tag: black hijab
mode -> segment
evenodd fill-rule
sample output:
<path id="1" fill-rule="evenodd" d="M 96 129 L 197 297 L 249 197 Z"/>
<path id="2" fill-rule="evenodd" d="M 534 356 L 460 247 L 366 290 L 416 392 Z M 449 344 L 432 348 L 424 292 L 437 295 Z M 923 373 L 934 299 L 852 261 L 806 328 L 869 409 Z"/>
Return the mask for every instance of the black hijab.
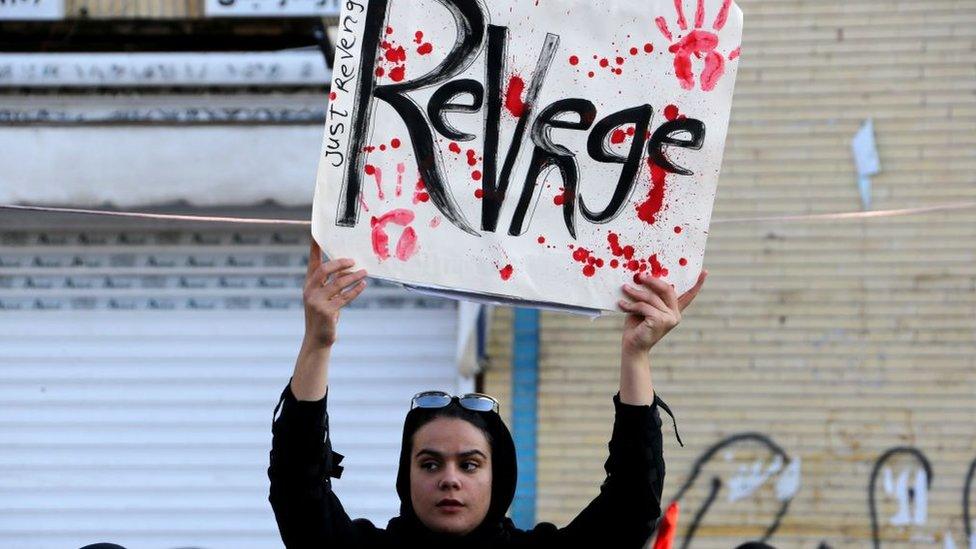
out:
<path id="1" fill-rule="evenodd" d="M 510 432 L 498 414 L 491 412 L 475 412 L 462 408 L 455 397 L 447 407 L 436 409 L 415 408 L 407 414 L 404 425 L 396 487 L 401 502 L 400 516 L 391 520 L 387 528 L 388 533 L 399 540 L 422 541 L 431 546 L 450 546 L 463 542 L 466 547 L 485 545 L 504 540 L 514 527 L 512 521 L 505 516 L 514 498 L 517 475 L 517 468 L 515 446 Z M 424 425 L 439 417 L 450 417 L 468 421 L 487 434 L 491 449 L 492 477 L 491 498 L 489 508 L 485 518 L 475 530 L 463 536 L 436 533 L 428 529 L 417 517 L 412 506 L 410 488 L 412 437 Z"/>

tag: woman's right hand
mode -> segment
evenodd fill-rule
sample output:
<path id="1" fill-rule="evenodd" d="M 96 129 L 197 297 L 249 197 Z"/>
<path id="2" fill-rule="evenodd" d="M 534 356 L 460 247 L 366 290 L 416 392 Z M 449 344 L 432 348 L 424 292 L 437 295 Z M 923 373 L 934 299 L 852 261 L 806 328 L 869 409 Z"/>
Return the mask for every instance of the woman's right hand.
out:
<path id="1" fill-rule="evenodd" d="M 306 277 L 303 293 L 303 299 L 305 314 L 305 337 L 304 346 L 312 348 L 329 348 L 335 343 L 340 310 L 358 297 L 366 287 L 365 279 L 367 275 L 365 269 L 351 272 L 354 262 L 350 259 L 337 259 L 322 263 L 322 251 L 313 238 L 312 240 Z"/>

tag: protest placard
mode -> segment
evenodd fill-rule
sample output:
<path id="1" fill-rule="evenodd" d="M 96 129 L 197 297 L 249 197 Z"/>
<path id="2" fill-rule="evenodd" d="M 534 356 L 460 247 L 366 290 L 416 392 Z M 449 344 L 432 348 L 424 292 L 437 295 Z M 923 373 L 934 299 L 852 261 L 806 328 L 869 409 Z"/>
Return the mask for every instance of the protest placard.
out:
<path id="1" fill-rule="evenodd" d="M 339 19 L 330 101 L 313 210 L 313 235 L 330 257 L 352 257 L 373 276 L 407 284 L 499 299 L 591 310 L 615 310 L 621 284 L 644 272 L 667 280 L 680 291 L 690 288 L 700 272 L 725 141 L 742 32 L 742 13 L 731 0 L 606 0 L 347 0 Z"/>

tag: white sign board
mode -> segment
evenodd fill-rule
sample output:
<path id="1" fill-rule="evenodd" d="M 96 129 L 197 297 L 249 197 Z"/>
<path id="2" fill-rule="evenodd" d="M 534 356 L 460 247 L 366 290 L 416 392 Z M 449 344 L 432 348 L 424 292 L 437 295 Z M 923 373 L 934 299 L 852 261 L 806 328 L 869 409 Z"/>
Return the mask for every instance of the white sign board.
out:
<path id="1" fill-rule="evenodd" d="M 205 7 L 205 13 L 207 17 L 274 17 L 335 16 L 339 14 L 340 0 L 206 0 Z"/>
<path id="2" fill-rule="evenodd" d="M 691 287 L 700 273 L 725 142 L 742 33 L 742 11 L 730 0 L 566 0 L 562 2 L 514 0 L 349 0 L 340 17 L 333 83 L 313 211 L 313 235 L 330 257 L 350 256 L 375 277 L 494 299 L 594 310 L 616 310 L 621 285 L 643 272 L 665 279 L 682 291 Z"/>
<path id="3" fill-rule="evenodd" d="M 176 53 L 95 53 L 73 54 L 0 54 L 0 87 L 115 87 L 192 86 L 244 86 L 325 85 L 330 81 L 331 74 L 321 53 L 317 51 L 300 52 Z"/>
<path id="4" fill-rule="evenodd" d="M 65 16 L 64 4 L 66 0 L 0 0 L 0 20 L 54 20 L 63 19 Z"/>

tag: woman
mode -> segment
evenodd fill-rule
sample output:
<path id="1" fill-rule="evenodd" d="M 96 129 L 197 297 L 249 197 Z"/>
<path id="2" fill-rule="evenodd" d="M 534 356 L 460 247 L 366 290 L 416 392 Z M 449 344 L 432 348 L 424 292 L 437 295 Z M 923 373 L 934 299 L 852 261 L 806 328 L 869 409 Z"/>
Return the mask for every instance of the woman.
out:
<path id="1" fill-rule="evenodd" d="M 516 458 L 512 437 L 499 416 L 496 401 L 484 395 L 452 396 L 435 392 L 416 395 L 405 420 L 396 488 L 401 501 L 400 514 L 382 530 L 365 519 L 351 520 L 331 488 L 331 478 L 341 475 L 341 456 L 331 450 L 326 409 L 329 355 L 335 342 L 339 312 L 365 289 L 365 270 L 353 271 L 353 261 L 341 258 L 322 264 L 321 251 L 313 241 L 304 292 L 306 321 L 305 336 L 293 376 L 276 407 L 269 475 L 271 482 L 270 498 L 283 540 L 288 548 L 341 548 L 443 547 L 474 548 L 606 546 L 618 549 L 644 546 L 659 516 L 664 467 L 658 406 L 666 408 L 653 392 L 648 351 L 680 321 L 681 313 L 695 297 L 706 279 L 704 271 L 694 288 L 679 298 L 667 283 L 647 276 L 639 286 L 626 285 L 619 306 L 627 314 L 621 342 L 620 392 L 613 397 L 615 416 L 605 480 L 597 497 L 564 529 L 542 522 L 530 531 L 518 530 L 505 515 L 515 494 Z"/>

